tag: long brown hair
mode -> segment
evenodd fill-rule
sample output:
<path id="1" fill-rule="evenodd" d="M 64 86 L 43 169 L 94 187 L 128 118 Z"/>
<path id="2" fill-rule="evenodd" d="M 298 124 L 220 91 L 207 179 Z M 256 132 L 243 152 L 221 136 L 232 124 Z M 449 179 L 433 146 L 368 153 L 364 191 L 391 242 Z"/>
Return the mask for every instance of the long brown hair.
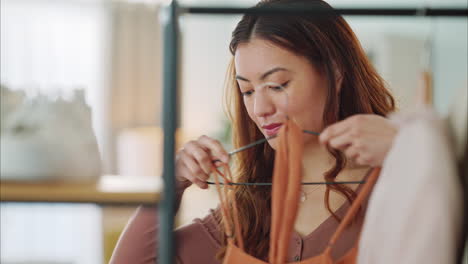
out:
<path id="1" fill-rule="evenodd" d="M 233 56 L 239 44 L 248 42 L 253 38 L 259 38 L 268 41 L 293 53 L 306 58 L 319 72 L 327 77 L 328 90 L 323 119 L 324 127 L 355 114 L 375 114 L 384 116 L 395 109 L 394 99 L 385 86 L 384 82 L 371 64 L 351 28 L 341 16 L 334 14 L 331 6 L 320 0 L 265 0 L 258 3 L 255 7 L 301 4 L 312 4 L 328 12 L 328 16 L 300 15 L 284 15 L 280 17 L 272 15 L 258 15 L 248 14 L 244 15 L 233 31 L 230 49 Z M 240 222 L 246 253 L 266 261 L 268 254 L 271 214 L 271 188 L 266 186 L 238 186 L 232 189 L 231 197 L 237 201 Z M 225 97 L 228 115 L 232 123 L 233 133 L 233 146 L 237 148 L 264 137 L 254 122 L 250 119 L 244 106 L 236 79 L 236 71 L 232 60 L 227 72 Z M 274 151 L 267 143 L 237 154 L 235 158 L 234 175 L 239 182 L 271 182 L 273 169 Z M 323 175 L 326 181 L 334 181 L 339 172 L 346 166 L 346 158 L 339 150 L 327 149 L 335 158 L 335 165 Z M 329 212 L 336 217 L 329 204 L 330 189 L 338 192 L 346 197 L 350 203 L 356 195 L 352 189 L 344 185 L 327 185 L 324 200 L 325 205 Z M 337 72 L 342 76 L 341 91 L 336 88 Z M 223 257 L 226 246 L 219 251 L 218 257 Z"/>

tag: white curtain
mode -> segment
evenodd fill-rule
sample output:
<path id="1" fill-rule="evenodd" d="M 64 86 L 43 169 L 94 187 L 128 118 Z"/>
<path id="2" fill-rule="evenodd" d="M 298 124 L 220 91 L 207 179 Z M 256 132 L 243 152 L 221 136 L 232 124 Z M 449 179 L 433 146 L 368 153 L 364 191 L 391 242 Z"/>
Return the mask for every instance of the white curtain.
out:
<path id="1" fill-rule="evenodd" d="M 160 25 L 158 16 L 159 8 L 157 4 L 144 3 L 114 2 L 112 8 L 113 12 L 111 58 L 111 75 L 110 86 L 106 100 L 108 119 L 107 129 L 105 138 L 108 156 L 107 164 L 104 164 L 108 172 L 115 173 L 117 168 L 116 159 L 118 133 L 128 128 L 146 126 L 158 126 L 160 122 L 161 104 L 162 68 L 162 46 Z"/>
<path id="2" fill-rule="evenodd" d="M 101 1 L 1 0 L 0 17 L 1 83 L 13 89 L 23 89 L 29 94 L 35 94 L 39 92 L 53 96 L 60 94 L 66 95 L 76 88 L 83 88 L 87 94 L 87 101 L 93 109 L 94 129 L 98 137 L 102 127 L 100 120 L 100 95 L 105 83 L 106 46 L 108 36 L 109 14 L 106 5 Z M 0 208 L 0 263 L 80 263 L 95 264 L 102 263 L 102 234 L 100 209 L 93 205 L 36 204 L 17 204 L 1 203 Z M 63 137 L 63 141 L 69 140 Z"/>
<path id="3" fill-rule="evenodd" d="M 73 90 L 79 88 L 85 90 L 87 102 L 92 108 L 93 127 L 101 151 L 104 147 L 103 143 L 104 119 L 102 102 L 108 78 L 106 69 L 109 60 L 110 14 L 108 6 L 104 1 L 82 1 L 78 0 L 62 1 L 40 0 L 1 0 L 1 57 L 1 83 L 12 89 L 21 89 L 32 95 L 40 92 L 54 97 L 60 94 L 67 95 Z"/>
<path id="4" fill-rule="evenodd" d="M 1 75 L 1 83 L 15 89 L 23 89 L 30 94 L 41 92 L 55 96 L 61 93 L 65 94 L 76 88 L 84 88 L 93 111 L 93 127 L 99 142 L 105 173 L 113 173 L 115 152 L 115 137 L 123 128 L 159 124 L 160 60 L 160 52 L 158 18 L 158 6 L 149 4 L 102 1 L 73 0 L 65 1 L 43 0 L 1 0 L 1 38 Z M 101 210 L 94 205 L 39 204 L 33 205 L 1 204 L 0 263 L 22 263 L 26 261 L 76 263 L 103 263 L 102 244 Z"/>

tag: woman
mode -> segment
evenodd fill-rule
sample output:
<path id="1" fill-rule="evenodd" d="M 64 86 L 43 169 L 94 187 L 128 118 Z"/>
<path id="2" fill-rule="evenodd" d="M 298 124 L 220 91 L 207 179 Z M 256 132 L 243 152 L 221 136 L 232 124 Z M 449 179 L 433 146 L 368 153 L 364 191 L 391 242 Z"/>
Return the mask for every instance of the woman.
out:
<path id="1" fill-rule="evenodd" d="M 275 16 L 244 15 L 233 32 L 230 47 L 233 58 L 228 70 L 227 91 L 228 107 L 233 129 L 233 142 L 235 147 L 240 147 L 259 139 L 276 134 L 287 116 L 294 119 L 303 129 L 322 132 L 320 137 L 309 135 L 304 139 L 303 181 L 346 181 L 363 180 L 371 166 L 380 166 L 398 129 L 383 117 L 395 110 L 394 101 L 380 77 L 370 63 L 351 29 L 342 17 L 335 15 L 317 17 L 313 15 Z M 320 185 L 316 187 L 305 186 L 289 250 L 288 261 L 297 261 L 322 253 L 328 241 L 358 190 L 356 185 Z M 266 260 L 268 253 L 271 209 L 271 187 L 260 186 L 250 187 L 241 186 L 233 189 L 239 210 L 239 220 L 242 227 L 244 244 L 248 254 Z M 219 213 L 216 209 L 205 218 L 185 227 L 175 231 L 178 243 L 176 259 L 181 263 L 220 263 L 226 246 Z M 189 142 L 178 152 L 176 161 L 179 202 L 185 188 L 193 183 L 206 190 L 213 158 L 227 163 L 230 159 L 220 142 L 203 135 L 198 140 Z M 151 263 L 156 256 L 156 215 L 153 209 L 140 208 L 128 224 L 115 250 L 112 263 Z M 262 144 L 234 156 L 235 169 L 233 173 L 238 182 L 271 182 L 276 141 L 272 139 L 266 144 Z M 360 214 L 338 242 L 332 256 L 337 259 L 355 243 L 364 217 Z M 298 0 L 265 0 L 256 6 L 290 5 L 305 2 Z M 332 8 L 322 0 L 308 1 L 331 13 Z M 266 83 L 276 83 L 281 85 L 263 85 Z"/>

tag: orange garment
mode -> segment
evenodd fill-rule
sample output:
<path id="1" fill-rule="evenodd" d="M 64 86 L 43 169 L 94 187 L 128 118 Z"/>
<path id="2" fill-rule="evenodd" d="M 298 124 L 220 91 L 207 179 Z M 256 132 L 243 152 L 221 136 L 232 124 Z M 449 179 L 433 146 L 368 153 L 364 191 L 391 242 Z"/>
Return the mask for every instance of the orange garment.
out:
<path id="1" fill-rule="evenodd" d="M 296 217 L 298 209 L 302 176 L 303 132 L 293 121 L 287 121 L 283 126 L 279 134 L 273 175 L 272 196 L 272 221 L 270 239 L 269 264 L 286 264 L 286 257 L 289 241 Z M 237 217 L 237 208 L 235 199 L 232 198 L 233 218 L 228 208 L 227 193 L 227 187 L 222 194 L 217 174 L 221 175 L 227 182 L 232 180 L 229 169 L 225 165 L 226 178 L 220 171 L 215 169 L 215 180 L 220 199 L 221 208 L 228 244 L 223 264 L 237 264 L 241 263 L 258 264 L 267 264 L 265 262 L 245 253 L 239 223 Z M 370 193 L 380 173 L 380 168 L 375 168 L 369 176 L 365 184 L 332 237 L 326 250 L 320 255 L 295 263 L 304 264 L 355 264 L 357 259 L 357 244 L 337 261 L 333 262 L 331 251 L 334 244 L 341 234 L 357 213 L 360 206 Z M 233 219 L 233 226 L 228 219 Z"/>

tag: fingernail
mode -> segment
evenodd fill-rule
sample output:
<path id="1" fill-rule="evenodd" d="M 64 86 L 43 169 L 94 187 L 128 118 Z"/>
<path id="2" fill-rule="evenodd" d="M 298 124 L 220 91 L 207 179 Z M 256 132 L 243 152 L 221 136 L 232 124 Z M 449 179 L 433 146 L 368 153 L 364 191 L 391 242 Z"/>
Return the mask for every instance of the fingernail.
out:
<path id="1" fill-rule="evenodd" d="M 326 133 L 321 133 L 319 136 L 319 140 L 322 144 L 326 139 Z"/>

